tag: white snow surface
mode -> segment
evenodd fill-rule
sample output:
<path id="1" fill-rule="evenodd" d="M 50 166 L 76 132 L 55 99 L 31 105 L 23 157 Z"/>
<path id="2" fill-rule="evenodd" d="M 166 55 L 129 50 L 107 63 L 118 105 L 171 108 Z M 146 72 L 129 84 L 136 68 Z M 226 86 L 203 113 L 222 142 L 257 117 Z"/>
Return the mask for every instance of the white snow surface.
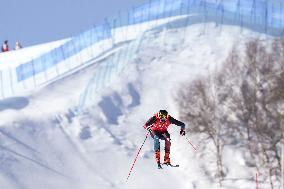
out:
<path id="1" fill-rule="evenodd" d="M 9 67 L 14 68 L 20 65 L 21 64 L 31 60 L 38 57 L 39 56 L 65 43 L 71 39 L 72 38 L 69 38 L 65 39 L 52 42 L 39 45 L 32 46 L 23 48 L 18 50 L 13 50 L 3 53 L 0 54 L 0 69 L 6 68 Z"/>
<path id="2" fill-rule="evenodd" d="M 222 31 L 213 23 L 208 23 L 204 31 L 204 24 L 191 25 L 186 28 L 173 29 L 166 31 L 149 32 L 145 37 L 136 58 L 127 63 L 127 70 L 99 94 L 96 94 L 96 101 L 91 105 L 85 106 L 82 112 L 76 112 L 80 97 L 96 68 L 95 64 L 78 71 L 35 92 L 31 95 L 7 99 L 0 102 L 0 188 L 11 189 L 108 189 L 112 188 L 121 189 L 159 188 L 170 189 L 175 188 L 180 189 L 255 188 L 254 176 L 256 172 L 245 167 L 242 153 L 236 149 L 225 149 L 225 165 L 230 171 L 231 179 L 224 182 L 224 186 L 220 187 L 216 180 L 210 179 L 205 171 L 201 152 L 195 152 L 183 137 L 179 137 L 179 128 L 173 125 L 169 129 L 172 138 L 171 159 L 174 164 L 180 164 L 180 168 L 170 168 L 166 167 L 162 170 L 158 170 L 155 164 L 152 139 L 148 138 L 135 165 L 128 182 L 125 181 L 135 157 L 145 137 L 146 133 L 142 126 L 158 109 L 167 109 L 172 116 L 179 119 L 177 101 L 178 97 L 178 91 L 185 83 L 205 74 L 209 74 L 220 67 L 234 44 L 238 42 L 243 43 L 253 37 L 264 37 L 260 34 L 233 26 L 222 26 Z M 190 134 L 186 135 L 197 145 L 200 151 L 206 143 L 199 140 L 200 136 Z M 212 154 L 207 161 L 214 161 Z M 16 56 L 20 60 L 22 56 Z M 189 129 L 190 123 L 186 123 Z M 161 141 L 162 150 L 164 145 Z"/>

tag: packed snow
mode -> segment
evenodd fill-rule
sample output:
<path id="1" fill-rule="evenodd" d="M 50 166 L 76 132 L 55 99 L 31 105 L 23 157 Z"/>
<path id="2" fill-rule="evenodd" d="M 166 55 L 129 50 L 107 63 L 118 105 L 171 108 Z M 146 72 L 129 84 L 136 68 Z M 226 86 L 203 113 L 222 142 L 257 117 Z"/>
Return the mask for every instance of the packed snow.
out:
<path id="1" fill-rule="evenodd" d="M 209 74 L 220 67 L 235 43 L 242 43 L 254 37 L 266 38 L 265 35 L 240 28 L 236 26 L 222 26 L 222 30 L 213 23 L 207 23 L 206 27 L 202 24 L 196 24 L 183 28 L 164 30 L 159 29 L 150 31 L 145 34 L 138 52 L 133 59 L 125 63 L 126 70 L 117 76 L 114 80 L 99 93 L 94 93 L 95 99 L 92 104 L 86 104 L 79 112 L 78 107 L 81 96 L 97 68 L 97 64 L 103 65 L 112 55 L 85 68 L 52 83 L 28 96 L 22 96 L 5 99 L 0 102 L 0 161 L 0 188 L 19 189 L 49 189 L 53 188 L 68 189 L 91 189 L 95 188 L 104 189 L 115 188 L 119 189 L 126 188 L 161 188 L 198 189 L 236 188 L 240 189 L 255 188 L 255 170 L 247 169 L 244 163 L 242 152 L 237 149 L 226 149 L 225 167 L 231 170 L 230 175 L 231 179 L 226 180 L 223 187 L 218 186 L 217 181 L 209 179 L 205 171 L 201 156 L 205 155 L 200 151 L 205 147 L 199 137 L 190 133 L 190 123 L 186 123 L 187 135 L 198 148 L 196 153 L 184 138 L 179 135 L 179 128 L 173 125 L 169 129 L 172 138 L 171 157 L 173 164 L 180 164 L 179 168 L 166 168 L 158 170 L 154 159 L 153 144 L 152 138 L 148 138 L 137 161 L 128 181 L 126 179 L 136 154 L 146 135 L 143 124 L 160 109 L 167 109 L 172 116 L 179 119 L 177 101 L 179 97 L 177 92 L 185 83 L 203 75 Z M 15 60 L 21 61 L 22 56 L 12 53 Z M 213 161 L 213 155 L 208 155 L 208 161 Z M 38 55 L 44 50 L 38 48 Z M 261 187 L 265 188 L 266 184 L 262 183 Z"/>

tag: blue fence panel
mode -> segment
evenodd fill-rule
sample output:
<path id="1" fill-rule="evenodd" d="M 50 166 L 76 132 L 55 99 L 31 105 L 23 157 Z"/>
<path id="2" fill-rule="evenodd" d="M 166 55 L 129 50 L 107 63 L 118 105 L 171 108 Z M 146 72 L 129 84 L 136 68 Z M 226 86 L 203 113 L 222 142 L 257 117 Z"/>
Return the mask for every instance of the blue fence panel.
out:
<path id="1" fill-rule="evenodd" d="M 244 0 L 246 1 L 242 0 L 240 2 L 240 14 L 244 16 L 250 17 L 252 13 L 253 2 L 252 0 L 250 1 Z"/>
<path id="2" fill-rule="evenodd" d="M 57 63 L 62 61 L 65 60 L 65 57 L 63 53 L 62 47 L 57 48 L 54 52 L 53 50 L 50 54 L 53 60 L 53 62 L 49 63 L 52 65 L 48 66 L 48 68 L 52 66 L 57 64 Z M 48 63 L 47 63 L 48 65 L 50 64 Z"/>
<path id="3" fill-rule="evenodd" d="M 157 19 L 162 18 L 164 14 L 163 5 L 162 1 L 160 0 L 156 1 L 151 1 L 149 4 L 149 11 L 148 9 L 149 20 L 153 20 Z"/>
<path id="4" fill-rule="evenodd" d="M 223 24 L 223 18 L 230 19 L 234 19 L 235 23 L 239 22 L 242 28 L 243 24 L 258 25 L 267 31 L 269 29 L 274 29 L 283 30 L 284 24 L 284 14 L 283 7 L 284 3 L 282 1 L 252 0 L 150 0 L 146 3 L 134 8 L 128 12 L 127 21 L 127 25 L 135 24 L 162 18 L 191 13 L 196 13 L 200 15 L 204 14 L 206 16 L 210 14 L 217 17 Z M 93 28 L 92 28 L 73 38 L 61 46 L 52 50 L 48 53 L 37 58 L 31 61 L 21 65 L 16 68 L 17 80 L 21 81 L 41 72 L 78 53 L 82 50 L 102 40 L 111 38 L 111 29 L 117 25 L 123 25 L 114 20 Z M 123 19 L 119 17 L 120 23 Z"/>
<path id="5" fill-rule="evenodd" d="M 147 4 L 143 4 L 143 5 L 136 7 L 131 10 L 129 14 L 129 22 L 130 24 L 134 24 L 144 22 L 148 20 L 148 15 L 149 5 Z"/>
<path id="6" fill-rule="evenodd" d="M 34 75 L 33 72 L 34 69 L 33 68 L 32 62 L 27 62 L 29 63 L 23 64 L 21 65 L 16 68 L 17 78 L 18 82 L 19 81 L 26 79 L 28 77 L 32 77 Z"/>
<path id="7" fill-rule="evenodd" d="M 272 10 L 271 15 L 272 23 L 272 27 L 280 28 L 282 27 L 283 29 L 284 17 L 283 9 L 283 5 L 282 3 L 278 3 L 276 4 L 272 4 Z"/>
<path id="8" fill-rule="evenodd" d="M 225 11 L 231 12 L 234 13 L 237 9 L 237 0 L 225 0 L 225 2 L 224 0 L 222 4 L 223 6 Z"/>
<path id="9" fill-rule="evenodd" d="M 253 16 L 252 18 L 254 23 L 257 24 L 264 24 L 266 20 L 266 12 L 265 14 L 267 4 L 264 2 L 258 1 L 260 2 L 257 2 L 253 8 L 255 9 L 254 12 L 255 13 L 251 16 Z"/>
<path id="10" fill-rule="evenodd" d="M 44 71 L 45 69 L 44 63 L 45 64 L 44 62 L 46 57 L 47 56 L 43 57 L 40 59 L 39 58 L 36 62 L 35 61 L 33 65 L 34 71 L 34 73 L 39 73 Z"/>
<path id="11" fill-rule="evenodd" d="M 210 1 L 206 1 L 202 3 L 205 4 L 203 6 L 207 8 L 205 9 L 217 10 L 218 8 L 218 4 L 214 1 L 215 2 Z"/>
<path id="12" fill-rule="evenodd" d="M 170 16 L 179 15 L 180 11 L 181 11 L 182 5 L 188 4 L 188 1 L 184 0 L 162 0 L 158 1 L 152 1 L 150 2 L 134 8 L 129 12 L 129 23 L 132 24 L 143 23 L 141 22 L 150 21 L 159 18 L 169 17 Z"/>
<path id="13" fill-rule="evenodd" d="M 168 13 L 172 13 L 180 10 L 183 2 L 182 0 L 164 0 L 164 10 L 166 14 Z"/>
<path id="14" fill-rule="evenodd" d="M 52 67 L 62 61 L 78 53 L 82 50 L 97 42 L 111 37 L 111 29 L 109 25 L 105 24 L 104 25 L 98 26 L 79 35 L 75 37 L 71 40 L 67 42 L 63 45 L 50 51 L 50 52 L 39 57 L 31 61 L 21 65 L 16 68 L 17 81 L 19 82 L 23 80 L 33 76 L 46 70 Z"/>
<path id="15" fill-rule="evenodd" d="M 284 16 L 282 8 L 282 3 L 268 3 L 268 9 L 267 7 L 268 17 L 268 23 L 269 27 L 278 28 L 282 28 L 283 30 L 283 22 Z"/>

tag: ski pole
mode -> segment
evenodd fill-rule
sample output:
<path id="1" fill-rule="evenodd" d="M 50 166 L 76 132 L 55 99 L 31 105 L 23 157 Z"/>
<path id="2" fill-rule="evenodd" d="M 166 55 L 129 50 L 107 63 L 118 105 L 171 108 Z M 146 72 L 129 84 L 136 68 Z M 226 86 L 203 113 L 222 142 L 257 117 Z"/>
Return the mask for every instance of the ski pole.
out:
<path id="1" fill-rule="evenodd" d="M 149 132 L 147 132 L 146 136 L 137 154 L 135 158 L 131 168 L 128 175 L 126 182 L 127 182 L 130 176 L 132 171 L 137 159 L 140 152 L 142 148 L 145 143 L 147 138 L 148 138 Z"/>
<path id="2" fill-rule="evenodd" d="M 185 137 L 188 142 L 193 148 L 196 152 L 197 150 L 197 148 L 191 143 L 190 139 L 188 139 L 185 135 Z"/>
<path id="3" fill-rule="evenodd" d="M 258 181 L 259 173 L 257 171 L 256 176 L 256 189 L 258 189 Z"/>

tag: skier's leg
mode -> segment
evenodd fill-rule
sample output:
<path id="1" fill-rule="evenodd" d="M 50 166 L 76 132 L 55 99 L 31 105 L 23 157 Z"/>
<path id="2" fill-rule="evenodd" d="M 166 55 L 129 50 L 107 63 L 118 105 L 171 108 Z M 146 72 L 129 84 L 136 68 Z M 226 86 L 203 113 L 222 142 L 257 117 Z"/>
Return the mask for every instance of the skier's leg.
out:
<path id="1" fill-rule="evenodd" d="M 165 148 L 164 163 L 166 164 L 170 164 L 170 152 L 171 142 L 170 135 L 167 131 L 163 136 L 164 136 L 165 140 L 164 138 L 165 142 Z"/>
<path id="2" fill-rule="evenodd" d="M 157 163 L 160 164 L 160 145 L 159 136 L 155 135 L 154 136 L 154 144 L 155 158 Z"/>

